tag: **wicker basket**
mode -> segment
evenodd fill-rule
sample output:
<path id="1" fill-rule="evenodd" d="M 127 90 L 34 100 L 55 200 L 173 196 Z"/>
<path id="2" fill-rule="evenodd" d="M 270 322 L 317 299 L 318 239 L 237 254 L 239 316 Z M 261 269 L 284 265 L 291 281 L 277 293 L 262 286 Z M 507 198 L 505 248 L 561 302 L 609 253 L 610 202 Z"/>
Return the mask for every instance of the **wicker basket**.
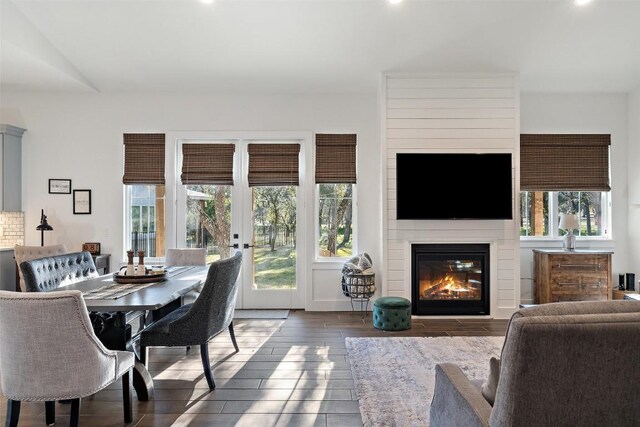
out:
<path id="1" fill-rule="evenodd" d="M 352 299 L 369 299 L 375 293 L 375 273 L 370 274 L 343 274 L 342 279 L 342 290 L 345 296 L 349 297 Z"/>

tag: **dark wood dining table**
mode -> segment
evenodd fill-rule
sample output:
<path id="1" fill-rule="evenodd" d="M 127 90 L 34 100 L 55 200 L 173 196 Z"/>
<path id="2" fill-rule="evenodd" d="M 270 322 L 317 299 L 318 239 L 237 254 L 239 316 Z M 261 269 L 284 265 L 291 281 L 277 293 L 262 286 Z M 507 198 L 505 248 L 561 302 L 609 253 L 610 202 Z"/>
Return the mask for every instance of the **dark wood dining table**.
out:
<path id="1" fill-rule="evenodd" d="M 167 268 L 166 279 L 152 284 L 136 285 L 140 288 L 124 296 L 116 298 L 106 296 L 101 299 L 93 299 L 97 290 L 101 289 L 108 292 L 110 287 L 117 286 L 112 273 L 59 288 L 56 290 L 80 290 L 85 296 L 85 301 L 96 330 L 96 322 L 103 322 L 103 328 L 98 333 L 98 337 L 108 349 L 133 351 L 137 356 L 133 374 L 133 386 L 140 401 L 150 400 L 153 396 L 153 380 L 147 369 L 140 361 L 137 345 L 138 334 L 146 327 L 182 305 L 182 296 L 204 283 L 209 266 L 184 266 Z M 137 321 L 137 330 L 133 327 Z"/>

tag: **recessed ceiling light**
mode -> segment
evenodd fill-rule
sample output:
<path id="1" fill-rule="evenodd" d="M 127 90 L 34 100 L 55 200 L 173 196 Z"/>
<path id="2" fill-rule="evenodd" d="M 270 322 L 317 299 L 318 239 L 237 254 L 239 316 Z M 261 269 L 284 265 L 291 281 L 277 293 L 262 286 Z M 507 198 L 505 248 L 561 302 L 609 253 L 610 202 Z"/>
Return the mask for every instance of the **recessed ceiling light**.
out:
<path id="1" fill-rule="evenodd" d="M 402 0 L 389 0 L 387 1 L 391 4 L 397 4 L 401 3 Z"/>
<path id="2" fill-rule="evenodd" d="M 575 4 L 579 6 L 582 6 L 587 4 L 591 2 L 593 0 L 575 0 Z"/>

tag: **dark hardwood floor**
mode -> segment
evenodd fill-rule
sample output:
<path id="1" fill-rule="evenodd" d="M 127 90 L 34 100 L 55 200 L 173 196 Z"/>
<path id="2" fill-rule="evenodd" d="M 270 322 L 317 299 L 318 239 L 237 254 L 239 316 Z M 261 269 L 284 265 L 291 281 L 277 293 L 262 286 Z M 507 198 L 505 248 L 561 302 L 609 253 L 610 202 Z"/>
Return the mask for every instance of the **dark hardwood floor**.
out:
<path id="1" fill-rule="evenodd" d="M 359 313 L 343 312 L 309 312 L 292 310 L 287 319 L 239 319 L 234 321 L 240 352 L 236 354 L 228 334 L 224 332 L 211 341 L 209 350 L 217 388 L 210 393 L 203 374 L 198 347 L 186 352 L 184 348 L 154 348 L 150 350 L 149 367 L 155 383 L 155 398 L 148 402 L 139 402 L 134 398 L 134 420 L 129 426 L 335 426 L 362 426 L 344 340 L 345 337 L 452 336 L 505 335 L 507 320 L 461 319 L 414 319 L 410 331 L 386 332 L 373 329 L 370 312 L 363 321 Z M 82 401 L 80 424 L 84 426 L 123 426 L 120 382 Z M 44 426 L 44 403 L 23 403 L 19 426 Z M 69 405 L 56 404 L 57 425 L 69 425 Z M 7 407 L 4 403 L 0 413 L 4 419 Z M 51 361 L 54 366 L 64 361 Z"/>

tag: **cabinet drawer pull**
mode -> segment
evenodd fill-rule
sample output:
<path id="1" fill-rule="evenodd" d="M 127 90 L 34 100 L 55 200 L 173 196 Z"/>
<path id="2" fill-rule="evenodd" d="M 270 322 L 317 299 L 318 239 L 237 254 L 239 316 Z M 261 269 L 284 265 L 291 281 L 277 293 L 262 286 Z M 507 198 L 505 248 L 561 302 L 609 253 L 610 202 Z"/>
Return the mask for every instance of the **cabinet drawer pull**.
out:
<path id="1" fill-rule="evenodd" d="M 557 268 L 593 268 L 597 270 L 601 269 L 601 264 L 557 264 Z"/>
<path id="2" fill-rule="evenodd" d="M 560 286 L 574 286 L 582 288 L 589 287 L 598 287 L 602 286 L 602 281 L 599 281 L 595 283 L 587 283 L 583 284 L 583 283 L 562 282 L 558 282 L 557 285 Z"/>

